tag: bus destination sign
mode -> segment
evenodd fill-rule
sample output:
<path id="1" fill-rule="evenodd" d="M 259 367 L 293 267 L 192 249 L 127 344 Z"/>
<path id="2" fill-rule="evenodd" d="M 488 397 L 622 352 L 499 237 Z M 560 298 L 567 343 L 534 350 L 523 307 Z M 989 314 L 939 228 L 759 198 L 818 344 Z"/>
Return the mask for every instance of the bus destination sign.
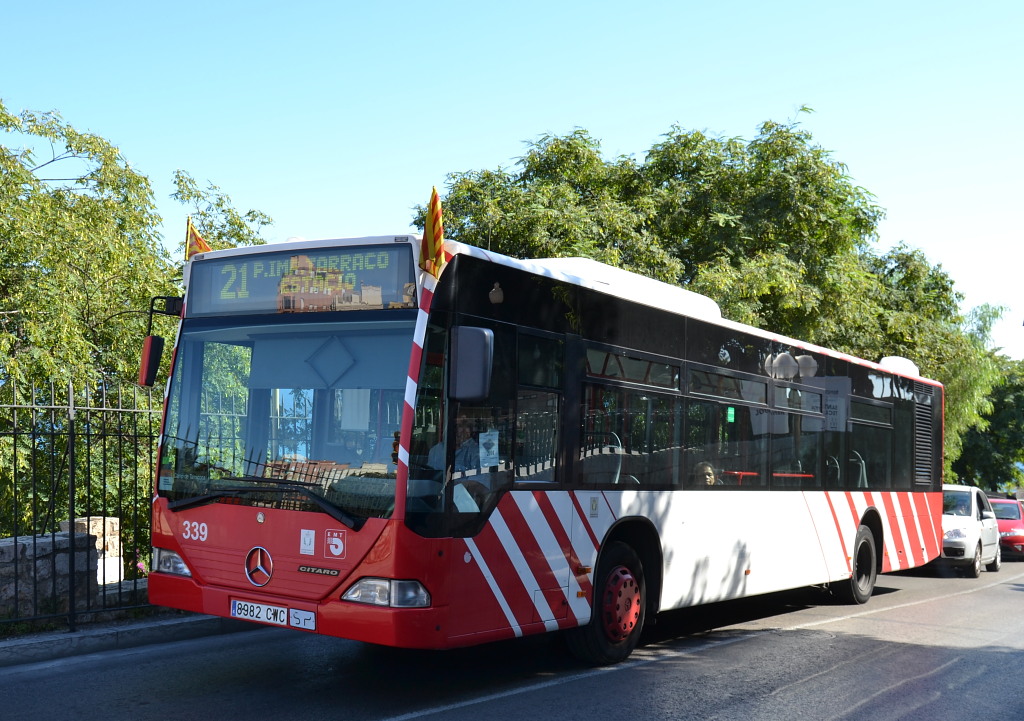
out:
<path id="1" fill-rule="evenodd" d="M 409 247 L 356 246 L 343 248 L 287 251 L 262 254 L 197 260 L 192 267 L 186 311 L 189 316 L 200 316 L 269 313 L 294 313 L 416 307 L 413 264 Z"/>

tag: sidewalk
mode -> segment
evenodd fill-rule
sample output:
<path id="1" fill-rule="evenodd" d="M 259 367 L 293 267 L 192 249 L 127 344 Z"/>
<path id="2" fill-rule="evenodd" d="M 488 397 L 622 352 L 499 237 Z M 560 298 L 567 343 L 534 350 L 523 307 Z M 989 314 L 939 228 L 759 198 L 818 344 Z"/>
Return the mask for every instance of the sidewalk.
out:
<path id="1" fill-rule="evenodd" d="M 159 613 L 140 619 L 82 623 L 74 632 L 63 630 L 27 634 L 0 640 L 0 667 L 20 665 L 103 651 L 132 648 L 146 645 L 263 628 L 259 624 L 204 615 L 171 612 L 163 614 Z"/>

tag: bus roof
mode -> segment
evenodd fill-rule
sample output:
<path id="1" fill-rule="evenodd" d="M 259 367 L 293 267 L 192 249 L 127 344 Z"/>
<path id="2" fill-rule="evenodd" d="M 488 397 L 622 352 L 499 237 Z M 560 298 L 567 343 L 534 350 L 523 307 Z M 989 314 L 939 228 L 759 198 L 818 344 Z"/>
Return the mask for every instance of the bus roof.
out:
<path id="1" fill-rule="evenodd" d="M 840 359 L 941 386 L 937 381 L 922 378 L 918 367 L 912 360 L 897 356 L 888 356 L 875 363 L 857 357 L 724 318 L 717 302 L 706 296 L 591 259 L 576 257 L 519 260 L 454 241 L 446 241 L 445 246 L 453 255 L 458 253 L 470 255 L 537 274 L 558 279 L 677 314 L 713 322 L 717 325 L 758 336 L 784 345 L 822 353 Z"/>
<path id="2" fill-rule="evenodd" d="M 722 316 L 718 303 L 706 296 L 588 258 L 574 257 L 531 259 L 516 259 L 460 243 L 447 241 L 445 248 L 454 254 L 464 254 L 482 258 L 492 262 L 592 289 L 641 304 L 696 318 L 721 322 Z"/>

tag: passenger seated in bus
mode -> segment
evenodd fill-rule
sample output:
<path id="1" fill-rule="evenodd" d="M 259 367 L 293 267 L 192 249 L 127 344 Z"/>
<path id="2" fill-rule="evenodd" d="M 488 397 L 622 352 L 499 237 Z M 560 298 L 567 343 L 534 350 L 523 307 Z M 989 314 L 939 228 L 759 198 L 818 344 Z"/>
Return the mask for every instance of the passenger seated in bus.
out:
<path id="1" fill-rule="evenodd" d="M 712 465 L 707 462 L 702 462 L 697 464 L 694 470 L 694 485 L 699 486 L 708 486 L 723 485 L 722 481 L 717 475 Z"/>

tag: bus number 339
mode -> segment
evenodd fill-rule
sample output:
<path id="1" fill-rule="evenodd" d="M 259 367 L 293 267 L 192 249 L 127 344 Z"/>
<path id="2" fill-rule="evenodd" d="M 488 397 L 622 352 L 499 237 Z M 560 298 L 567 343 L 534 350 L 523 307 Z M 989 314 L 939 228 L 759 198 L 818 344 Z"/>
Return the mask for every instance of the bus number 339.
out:
<path id="1" fill-rule="evenodd" d="M 205 522 L 185 521 L 183 523 L 182 538 L 185 540 L 195 540 L 205 542 L 208 537 L 208 527 Z"/>

